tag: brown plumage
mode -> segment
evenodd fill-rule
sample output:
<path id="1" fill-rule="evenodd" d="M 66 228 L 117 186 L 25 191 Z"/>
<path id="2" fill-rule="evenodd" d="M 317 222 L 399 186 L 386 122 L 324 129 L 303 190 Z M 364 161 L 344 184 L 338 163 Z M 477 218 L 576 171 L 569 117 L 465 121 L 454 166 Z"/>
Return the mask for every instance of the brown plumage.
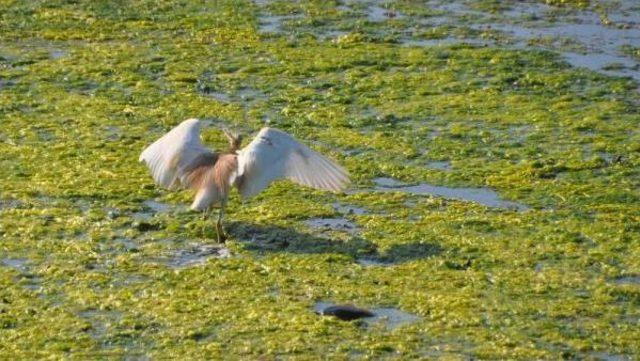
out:
<path id="1" fill-rule="evenodd" d="M 213 205 L 220 204 L 220 211 L 216 227 L 219 242 L 225 238 L 221 223 L 225 207 L 231 188 L 235 186 L 243 197 L 253 196 L 277 179 L 286 178 L 300 184 L 332 191 L 339 191 L 345 188 L 349 182 L 348 174 L 341 167 L 325 157 L 300 143 L 286 133 L 272 128 L 263 128 L 247 147 L 239 150 L 243 137 L 222 129 L 229 142 L 228 152 L 215 153 L 203 146 L 199 138 L 200 122 L 196 119 L 187 119 L 144 150 L 139 159 L 148 166 L 156 183 L 169 189 L 186 188 L 196 192 L 191 208 L 206 213 Z"/>
<path id="2" fill-rule="evenodd" d="M 229 153 L 218 155 L 215 163 L 201 166 L 196 168 L 191 172 L 186 175 L 190 189 L 196 191 L 196 196 L 191 208 L 200 211 L 205 211 L 213 204 L 225 202 L 228 197 L 232 185 L 231 182 L 234 174 L 237 168 L 237 155 Z"/>
<path id="3" fill-rule="evenodd" d="M 230 141 L 230 148 L 227 152 L 220 154 L 211 153 L 197 158 L 193 162 L 191 168 L 184 173 L 185 185 L 196 193 L 191 209 L 205 212 L 214 204 L 221 204 L 221 212 L 216 226 L 218 241 L 223 241 L 227 238 L 222 228 L 221 221 L 225 204 L 232 186 L 231 182 L 237 169 L 237 156 L 235 153 L 240 143 L 237 137 L 225 132 Z"/>

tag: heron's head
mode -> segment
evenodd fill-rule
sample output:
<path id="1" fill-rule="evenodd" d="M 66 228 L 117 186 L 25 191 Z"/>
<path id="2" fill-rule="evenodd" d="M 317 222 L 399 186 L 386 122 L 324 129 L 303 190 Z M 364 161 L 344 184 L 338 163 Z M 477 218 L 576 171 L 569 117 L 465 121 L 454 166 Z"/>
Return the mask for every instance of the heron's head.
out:
<path id="1" fill-rule="evenodd" d="M 228 138 L 229 142 L 230 152 L 233 153 L 240 149 L 241 144 L 242 140 L 242 135 L 235 133 L 230 132 L 228 129 L 223 129 L 224 135 Z"/>

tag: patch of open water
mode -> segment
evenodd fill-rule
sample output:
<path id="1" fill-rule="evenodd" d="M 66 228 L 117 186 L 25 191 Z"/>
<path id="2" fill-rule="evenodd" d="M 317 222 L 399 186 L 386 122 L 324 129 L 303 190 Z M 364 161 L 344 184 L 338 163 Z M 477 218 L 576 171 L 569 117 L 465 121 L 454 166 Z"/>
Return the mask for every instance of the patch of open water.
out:
<path id="1" fill-rule="evenodd" d="M 542 48 L 558 51 L 569 64 L 608 75 L 628 77 L 640 81 L 640 61 L 629 55 L 621 52 L 621 45 L 640 46 L 640 7 L 637 1 L 623 0 L 605 4 L 607 22 L 601 19 L 601 14 L 592 7 L 585 9 L 561 9 L 537 2 L 521 1 L 506 2 L 507 8 L 496 13 L 472 9 L 463 2 L 431 2 L 427 5 L 442 14 L 419 19 L 416 23 L 423 27 L 438 26 L 452 26 L 457 27 L 464 23 L 472 29 L 481 31 L 495 30 L 511 38 L 511 47 L 522 49 Z M 483 46 L 494 45 L 503 45 L 496 40 L 478 38 L 474 35 L 459 37 L 454 37 L 450 35 L 439 39 L 422 39 L 411 37 L 404 37 L 401 42 L 403 46 L 429 46 L 465 43 Z M 574 45 L 567 47 L 567 41 Z"/>
<path id="2" fill-rule="evenodd" d="M 370 5 L 367 11 L 367 20 L 374 22 L 381 22 L 390 19 L 400 19 L 404 18 L 404 15 L 397 11 L 392 9 L 388 9 L 381 7 L 377 5 Z"/>
<path id="3" fill-rule="evenodd" d="M 172 207 L 171 206 L 171 205 L 153 200 L 147 200 L 143 202 L 144 206 L 150 209 L 155 213 L 165 213 L 170 211 Z"/>
<path id="4" fill-rule="evenodd" d="M 387 267 L 392 266 L 396 263 L 383 261 L 378 259 L 372 258 L 362 257 L 364 258 L 356 258 L 356 262 L 361 265 L 365 267 Z"/>
<path id="5" fill-rule="evenodd" d="M 29 260 L 25 258 L 3 258 L 0 263 L 5 266 L 9 267 L 21 272 L 25 272 L 29 270 L 27 264 Z"/>
<path id="6" fill-rule="evenodd" d="M 14 199 L 0 199 L 0 211 L 4 209 L 14 209 L 22 207 L 24 205 L 22 201 Z"/>
<path id="7" fill-rule="evenodd" d="M 452 170 L 451 169 L 451 163 L 447 161 L 432 161 L 427 163 L 427 167 L 431 169 L 446 171 Z"/>
<path id="8" fill-rule="evenodd" d="M 490 207 L 523 211 L 529 209 L 526 205 L 511 201 L 502 200 L 496 192 L 487 188 L 456 188 L 441 186 L 436 186 L 424 183 L 414 185 L 410 185 L 391 178 L 386 177 L 373 179 L 376 184 L 375 190 L 386 192 L 404 192 L 417 195 L 429 195 L 452 199 L 475 202 Z"/>
<path id="9" fill-rule="evenodd" d="M 633 359 L 629 356 L 616 354 L 614 354 L 607 352 L 591 352 L 587 354 L 587 355 L 589 359 L 597 360 L 602 361 L 630 361 Z"/>
<path id="10" fill-rule="evenodd" d="M 261 15 L 259 18 L 259 31 L 266 33 L 280 33 L 284 31 L 283 29 L 284 22 L 298 19 L 302 19 L 302 14 L 291 14 L 289 15 Z"/>
<path id="11" fill-rule="evenodd" d="M 66 56 L 67 54 L 67 52 L 63 50 L 59 49 L 52 49 L 49 53 L 51 59 L 56 60 Z"/>
<path id="12" fill-rule="evenodd" d="M 618 285 L 633 285 L 640 286 L 640 275 L 631 275 L 629 276 L 625 276 L 614 279 L 613 282 Z"/>

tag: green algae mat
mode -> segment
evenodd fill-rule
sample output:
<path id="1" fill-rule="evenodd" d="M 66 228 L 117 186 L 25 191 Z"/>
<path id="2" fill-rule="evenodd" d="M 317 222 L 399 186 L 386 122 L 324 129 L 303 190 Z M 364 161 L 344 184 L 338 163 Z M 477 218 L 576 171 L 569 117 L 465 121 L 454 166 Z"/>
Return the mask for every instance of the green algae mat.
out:
<path id="1" fill-rule="evenodd" d="M 640 97 L 637 80 L 638 43 L 624 43 L 607 55 L 619 60 L 601 67 L 578 66 L 567 51 L 589 55 L 589 46 L 563 36 L 518 40 L 514 33 L 489 24 L 532 25 L 536 29 L 593 15 L 609 31 L 634 31 L 632 15 L 612 16 L 620 8 L 586 1 L 513 2 L 481 1 L 296 2 L 200 1 L 7 1 L 0 6 L 0 359 L 582 359 L 626 360 L 640 358 Z M 137 162 L 141 150 L 181 121 L 194 116 L 207 121 L 202 141 L 218 150 L 227 147 L 220 125 L 250 136 L 266 124 L 286 131 L 346 166 L 354 182 L 346 193 L 331 194 L 279 181 L 255 198 L 243 200 L 233 192 L 224 223 L 231 237 L 225 245 L 216 245 L 214 223 L 187 209 L 193 195 L 186 191 L 173 193 L 155 187 L 145 167 Z M 331 304 L 350 304 L 372 311 L 377 317 L 348 322 L 316 313 Z"/>

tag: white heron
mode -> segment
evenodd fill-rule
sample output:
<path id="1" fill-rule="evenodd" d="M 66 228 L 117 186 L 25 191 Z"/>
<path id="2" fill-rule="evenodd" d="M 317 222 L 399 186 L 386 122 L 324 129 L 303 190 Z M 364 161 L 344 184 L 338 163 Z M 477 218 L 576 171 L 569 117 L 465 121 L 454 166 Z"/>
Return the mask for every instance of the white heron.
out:
<path id="1" fill-rule="evenodd" d="M 220 208 L 216 225 L 217 240 L 222 243 L 226 238 L 222 225 L 222 220 L 231 187 L 236 186 L 243 198 L 251 197 L 266 188 L 272 181 L 285 178 L 306 186 L 337 192 L 346 188 L 350 181 L 348 174 L 342 167 L 319 153 L 302 144 L 285 132 L 273 128 L 263 127 L 255 138 L 243 149 L 239 149 L 242 137 L 222 129 L 229 141 L 230 149 L 225 152 L 215 152 L 203 146 L 200 140 L 200 132 L 201 122 L 197 119 L 187 119 L 145 149 L 139 157 L 139 161 L 145 163 L 157 184 L 170 190 L 190 189 L 196 192 L 191 209 L 204 212 L 205 216 L 214 205 L 218 204 Z"/>

